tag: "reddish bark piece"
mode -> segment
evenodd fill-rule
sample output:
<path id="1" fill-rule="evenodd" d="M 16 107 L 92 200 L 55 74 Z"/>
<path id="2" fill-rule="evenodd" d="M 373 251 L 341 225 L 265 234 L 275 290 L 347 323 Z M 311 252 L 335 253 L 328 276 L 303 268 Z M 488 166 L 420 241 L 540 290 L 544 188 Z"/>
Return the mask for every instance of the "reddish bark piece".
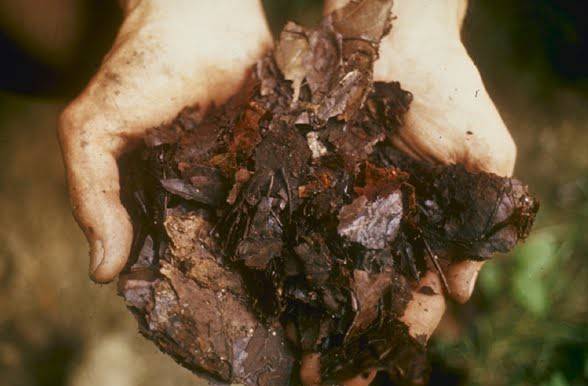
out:
<path id="1" fill-rule="evenodd" d="M 140 332 L 158 345 L 161 350 L 169 354 L 184 366 L 200 374 L 230 383 L 241 383 L 247 385 L 276 385 L 289 383 L 293 357 L 285 344 L 283 332 L 279 323 L 259 320 L 251 311 L 250 300 L 240 275 L 224 267 L 215 253 L 215 242 L 207 235 L 211 225 L 200 215 L 176 213 L 168 217 L 166 228 L 171 244 L 166 257 L 160 261 L 159 270 L 154 267 L 133 269 L 122 275 L 119 281 L 119 291 L 139 321 Z"/>
<path id="2" fill-rule="evenodd" d="M 244 89 L 226 104 L 201 113 L 197 108 L 187 109 L 172 122 L 153 131 L 141 152 L 131 155 L 123 176 L 126 199 L 137 230 L 130 265 L 121 277 L 120 291 L 139 321 L 141 332 L 183 365 L 223 381 L 251 385 L 287 385 L 294 360 L 281 328 L 287 326 L 299 352 L 320 352 L 322 379 L 336 382 L 374 368 L 385 371 L 399 384 L 424 384 L 427 369 L 425 344 L 409 336 L 407 327 L 399 321 L 411 296 L 411 282 L 430 270 L 464 259 L 487 259 L 495 252 L 506 252 L 528 235 L 539 205 L 520 181 L 485 173 L 474 173 L 459 165 L 435 166 L 412 160 L 393 147 L 392 140 L 413 97 L 396 82 L 373 82 L 373 64 L 377 57 L 380 38 L 389 31 L 391 0 L 354 0 L 311 30 L 290 22 L 280 36 L 275 52 L 261 59 Z"/>

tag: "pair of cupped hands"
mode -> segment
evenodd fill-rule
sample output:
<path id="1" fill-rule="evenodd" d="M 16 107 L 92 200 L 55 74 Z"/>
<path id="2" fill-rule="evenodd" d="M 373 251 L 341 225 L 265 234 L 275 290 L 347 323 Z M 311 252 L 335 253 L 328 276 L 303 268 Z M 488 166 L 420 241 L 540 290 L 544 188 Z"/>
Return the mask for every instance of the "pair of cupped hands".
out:
<path id="1" fill-rule="evenodd" d="M 125 17 L 113 47 L 84 91 L 66 108 L 61 117 L 59 132 L 74 214 L 90 244 L 90 277 L 101 284 L 113 280 L 125 264 L 130 251 L 133 235 L 130 219 L 121 202 L 117 158 L 141 140 L 146 131 L 174 118 L 183 107 L 196 104 L 204 108 L 212 103 L 221 104 L 239 89 L 253 64 L 272 47 L 272 39 L 260 0 L 121 0 Z M 414 100 L 405 118 L 405 125 L 395 138 L 396 146 L 415 158 L 441 164 L 462 163 L 470 168 L 508 176 L 512 173 L 516 154 L 515 144 L 487 92 L 478 71 L 461 42 L 460 31 L 468 0 L 395 0 L 392 12 L 396 16 L 391 33 L 383 40 L 375 71 L 375 80 L 400 81 L 403 88 L 413 93 Z M 449 288 L 444 288 L 437 273 L 430 272 L 413 285 L 413 297 L 402 318 L 413 337 L 431 336 L 445 311 L 446 295 L 464 303 L 471 295 L 482 262 L 464 261 L 445 268 Z M 311 354 L 303 361 L 301 378 L 307 384 L 318 384 L 318 357 Z M 325 13 L 344 5 L 348 0 L 326 0 Z M 374 372 L 346 382 L 350 385 L 369 384 Z M 425 286 L 432 288 L 435 294 L 418 290 Z"/>

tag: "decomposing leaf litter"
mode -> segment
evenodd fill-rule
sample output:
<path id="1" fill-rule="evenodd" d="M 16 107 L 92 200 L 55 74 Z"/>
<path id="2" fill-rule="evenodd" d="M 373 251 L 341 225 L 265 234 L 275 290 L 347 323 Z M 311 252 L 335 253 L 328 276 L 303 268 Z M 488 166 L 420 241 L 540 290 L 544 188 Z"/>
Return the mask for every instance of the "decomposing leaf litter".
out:
<path id="1" fill-rule="evenodd" d="M 443 266 L 464 259 L 484 260 L 499 252 L 507 252 L 529 233 L 539 204 L 521 181 L 466 169 L 463 165 L 433 165 L 414 160 L 394 148 L 391 141 L 410 106 L 412 95 L 396 82 L 373 82 L 373 65 L 378 56 L 379 42 L 391 29 L 391 0 L 356 0 L 325 18 L 317 28 L 305 28 L 290 21 L 281 33 L 275 50 L 259 61 L 244 89 L 224 105 L 201 111 L 196 107 L 186 108 L 173 122 L 151 130 L 142 148 L 123 159 L 124 199 L 134 220 L 136 235 L 129 263 L 119 282 L 120 292 L 139 321 L 140 331 L 185 367 L 220 381 L 250 385 L 288 385 L 295 377 L 297 362 L 302 352 L 320 352 L 322 380 L 335 382 L 376 367 L 403 384 L 423 384 L 427 374 L 425 343 L 410 336 L 405 325 L 398 320 L 411 297 L 411 285 L 429 270 L 436 270 L 444 280 Z"/>

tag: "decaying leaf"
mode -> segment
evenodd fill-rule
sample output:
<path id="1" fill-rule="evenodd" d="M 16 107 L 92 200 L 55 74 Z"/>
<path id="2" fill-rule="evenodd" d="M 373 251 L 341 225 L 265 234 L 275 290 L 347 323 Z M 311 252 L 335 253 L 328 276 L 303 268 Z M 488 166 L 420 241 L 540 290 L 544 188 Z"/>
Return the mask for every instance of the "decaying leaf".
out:
<path id="1" fill-rule="evenodd" d="M 123 171 L 125 199 L 135 223 L 136 235 L 129 266 L 120 278 L 119 291 L 139 321 L 140 331 L 187 368 L 222 381 L 250 385 L 289 385 L 296 352 L 320 352 L 322 379 L 336 382 L 374 367 L 387 373 L 399 384 L 424 384 L 427 374 L 425 345 L 409 335 L 407 327 L 399 319 L 412 295 L 410 282 L 419 278 L 430 266 L 441 271 L 441 266 L 463 259 L 489 259 L 494 252 L 507 252 L 529 233 L 539 204 L 520 181 L 467 170 L 461 165 L 436 166 L 414 161 L 393 147 L 391 140 L 402 123 L 413 96 L 396 82 L 373 82 L 373 69 L 381 39 L 390 29 L 392 0 L 354 0 L 311 30 L 289 22 L 280 36 L 275 52 L 260 60 L 247 86 L 227 104 L 204 112 L 194 108 L 184 110 L 172 123 L 152 130 L 142 150 L 128 157 Z M 291 341 L 287 342 L 282 328 L 287 325 Z"/>
<path id="2" fill-rule="evenodd" d="M 203 375 L 229 383 L 272 386 L 288 383 L 294 359 L 284 342 L 283 332 L 277 321 L 262 323 L 251 311 L 251 300 L 240 275 L 226 266 L 218 255 L 216 241 L 209 236 L 210 224 L 202 213 L 176 211 L 167 218 L 165 235 L 170 241 L 171 246 L 157 264 L 146 268 L 133 265 L 119 280 L 119 292 L 125 297 L 127 305 L 137 317 L 141 334 L 156 342 L 159 347 L 184 366 Z"/>
<path id="3" fill-rule="evenodd" d="M 297 102 L 299 97 L 301 84 L 307 75 L 307 69 L 304 63 L 309 54 L 310 47 L 304 28 L 289 21 L 281 33 L 280 39 L 276 47 L 274 54 L 275 60 L 278 67 L 286 80 L 292 81 L 294 91 L 293 98 L 293 103 Z"/>
<path id="4" fill-rule="evenodd" d="M 383 198 L 378 198 L 371 203 L 364 195 L 357 198 L 350 204 L 342 208 L 338 217 L 339 221 L 338 230 L 339 234 L 354 242 L 358 243 L 369 249 L 384 249 L 393 242 L 399 231 L 402 214 L 402 197 L 400 192 L 396 191 Z"/>

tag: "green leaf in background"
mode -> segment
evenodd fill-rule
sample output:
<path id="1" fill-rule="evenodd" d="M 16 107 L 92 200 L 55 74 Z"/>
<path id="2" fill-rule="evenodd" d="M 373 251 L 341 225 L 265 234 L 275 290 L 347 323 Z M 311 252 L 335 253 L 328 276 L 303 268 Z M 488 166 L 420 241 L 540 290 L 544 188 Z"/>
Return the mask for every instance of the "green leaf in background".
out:
<path id="1" fill-rule="evenodd" d="M 528 311 L 537 316 L 544 316 L 548 308 L 548 300 L 544 284 L 540 279 L 528 276 L 523 274 L 521 275 L 517 275 L 513 278 L 512 289 L 515 300 Z"/>
<path id="2" fill-rule="evenodd" d="M 480 272 L 478 280 L 479 285 L 483 293 L 487 296 L 492 298 L 496 296 L 501 290 L 502 286 L 502 275 L 501 268 L 498 262 L 493 261 L 488 263 L 484 267 Z"/>
<path id="3" fill-rule="evenodd" d="M 543 232 L 534 235 L 517 249 L 516 249 L 514 257 L 519 271 L 523 271 L 530 275 L 539 275 L 552 267 L 557 259 L 557 247 L 555 238 L 551 233 Z"/>
<path id="4" fill-rule="evenodd" d="M 515 270 L 512 276 L 512 292 L 516 301 L 528 311 L 537 316 L 545 316 L 549 307 L 548 274 L 557 261 L 557 249 L 555 237 L 551 233 L 543 232 L 535 235 L 519 248 L 517 250 L 514 255 L 515 263 Z"/>
<path id="5" fill-rule="evenodd" d="M 569 385 L 567 381 L 563 375 L 559 372 L 557 372 L 552 375 L 548 381 L 541 383 L 541 386 L 567 386 Z"/>

